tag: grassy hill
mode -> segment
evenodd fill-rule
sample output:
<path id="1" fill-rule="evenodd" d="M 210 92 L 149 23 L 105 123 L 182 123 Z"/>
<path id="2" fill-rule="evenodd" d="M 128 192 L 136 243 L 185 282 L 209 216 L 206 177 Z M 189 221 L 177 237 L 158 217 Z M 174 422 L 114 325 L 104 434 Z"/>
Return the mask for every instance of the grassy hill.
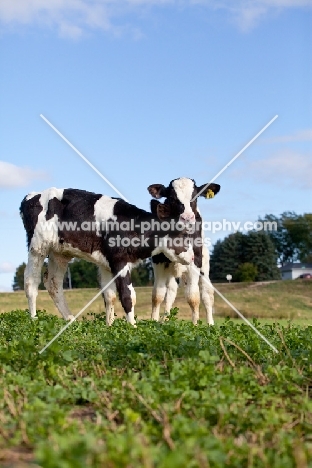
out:
<path id="1" fill-rule="evenodd" d="M 281 281 L 265 283 L 244 283 L 216 284 L 215 287 L 246 317 L 281 319 L 292 319 L 312 322 L 312 281 L 306 280 L 297 280 L 293 281 Z M 77 289 L 64 291 L 70 308 L 74 314 L 78 313 L 87 302 L 91 300 L 98 291 L 97 289 Z M 8 312 L 12 310 L 28 308 L 27 302 L 24 291 L 10 293 L 0 293 L 0 313 Z M 137 299 L 136 313 L 139 318 L 150 318 L 151 304 L 151 287 L 136 287 Z M 58 313 L 47 291 L 39 291 L 37 303 L 37 308 L 52 314 Z M 215 317 L 237 317 L 236 313 L 215 293 Z M 175 304 L 179 309 L 179 318 L 190 319 L 191 315 L 189 307 L 184 298 L 184 288 L 179 286 L 177 299 Z M 103 300 L 99 297 L 84 314 L 90 312 L 101 313 L 104 309 Z M 117 317 L 123 317 L 123 310 L 118 300 L 116 307 Z M 205 321 L 205 310 L 201 304 L 200 313 L 200 318 Z"/>

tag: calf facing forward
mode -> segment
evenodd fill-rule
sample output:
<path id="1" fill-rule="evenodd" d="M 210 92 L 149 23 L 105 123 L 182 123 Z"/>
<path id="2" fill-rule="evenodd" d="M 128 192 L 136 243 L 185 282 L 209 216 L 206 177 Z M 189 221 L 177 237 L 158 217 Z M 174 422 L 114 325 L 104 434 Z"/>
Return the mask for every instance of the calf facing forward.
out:
<path id="1" fill-rule="evenodd" d="M 194 245 L 194 265 L 182 267 L 173 263 L 163 253 L 152 257 L 154 273 L 154 285 L 152 299 L 152 319 L 159 320 L 160 306 L 165 298 L 165 312 L 169 313 L 177 294 L 177 285 L 175 277 L 183 277 L 185 284 L 185 295 L 192 311 L 192 322 L 197 325 L 199 317 L 200 291 L 206 310 L 208 324 L 213 324 L 212 308 L 214 299 L 214 292 L 209 277 L 209 252 L 203 242 L 194 242 L 202 239 L 202 219 L 197 204 L 197 197 L 212 198 L 220 191 L 220 185 L 212 183 L 197 187 L 194 180 L 187 178 L 181 178 L 171 181 L 168 188 L 161 184 L 154 184 L 148 187 L 149 192 L 155 199 L 166 198 L 164 204 L 160 204 L 157 200 L 151 200 L 151 209 L 153 213 L 166 210 L 167 215 L 177 218 L 182 222 L 190 223 L 191 235 Z"/>
<path id="2" fill-rule="evenodd" d="M 141 260 L 163 252 L 171 261 L 187 264 L 193 263 L 194 253 L 186 232 L 176 230 L 171 218 L 159 209 L 157 217 L 122 200 L 77 189 L 61 189 L 51 188 L 39 193 L 32 193 L 26 196 L 21 203 L 20 212 L 27 235 L 28 251 L 28 261 L 25 271 L 25 288 L 31 317 L 36 317 L 36 300 L 44 259 L 49 256 L 48 272 L 45 278 L 45 285 L 57 308 L 65 319 L 69 320 L 73 318 L 65 301 L 63 290 L 63 279 L 69 262 L 74 256 L 98 264 L 102 288 L 115 277 L 115 281 L 104 292 L 104 297 L 107 307 L 105 320 L 109 326 L 113 321 L 113 308 L 107 306 L 112 304 L 117 290 L 128 321 L 135 325 L 134 308 L 136 297 L 131 281 L 131 267 Z M 166 231 L 162 230 L 162 224 L 166 220 Z"/>

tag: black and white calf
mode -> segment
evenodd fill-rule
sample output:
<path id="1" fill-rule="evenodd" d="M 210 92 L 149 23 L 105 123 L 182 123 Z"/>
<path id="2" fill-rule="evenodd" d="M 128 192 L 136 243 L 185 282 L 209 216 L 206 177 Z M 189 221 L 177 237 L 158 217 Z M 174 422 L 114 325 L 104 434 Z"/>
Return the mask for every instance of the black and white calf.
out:
<path id="1" fill-rule="evenodd" d="M 151 209 L 153 213 L 166 209 L 167 214 L 194 226 L 192 236 L 194 243 L 194 265 L 184 266 L 173 263 L 163 253 L 152 257 L 154 273 L 154 285 L 152 297 L 152 319 L 159 321 L 160 307 L 165 299 L 165 312 L 169 312 L 176 297 L 177 289 L 176 277 L 182 277 L 185 284 L 185 295 L 192 311 L 192 320 L 195 325 L 198 321 L 199 317 L 200 293 L 206 310 L 207 322 L 212 325 L 213 321 L 212 309 L 214 300 L 214 292 L 209 277 L 209 252 L 203 242 L 198 242 L 202 237 L 202 219 L 198 209 L 196 196 L 207 184 L 197 187 L 193 179 L 181 178 L 172 181 L 167 188 L 160 184 L 155 184 L 148 187 L 148 191 L 154 198 L 159 199 L 165 196 L 166 200 L 162 206 L 157 200 L 151 200 Z M 220 191 L 220 185 L 211 183 L 199 195 L 207 198 L 211 198 Z"/>
<path id="2" fill-rule="evenodd" d="M 128 321 L 134 325 L 134 307 L 136 300 L 135 292 L 131 283 L 131 267 L 143 259 L 162 253 L 172 261 L 188 265 L 194 261 L 194 253 L 186 232 L 176 230 L 174 223 L 169 223 L 173 218 L 165 214 L 169 211 L 159 208 L 158 217 L 119 199 L 76 189 L 61 189 L 51 188 L 39 193 L 31 193 L 24 198 L 21 204 L 20 212 L 27 235 L 28 249 L 28 261 L 25 271 L 25 289 L 28 300 L 31 317 L 36 317 L 36 300 L 41 274 L 41 270 L 45 257 L 49 257 L 48 272 L 45 278 L 45 285 L 57 308 L 65 319 L 69 320 L 73 319 L 65 300 L 63 290 L 63 279 L 69 262 L 74 256 L 98 264 L 102 288 L 117 275 L 114 282 L 103 292 L 106 305 L 106 321 L 109 326 L 114 320 L 114 304 L 117 290 Z M 166 232 L 160 225 L 163 220 L 167 221 Z"/>
<path id="3" fill-rule="evenodd" d="M 214 291 L 209 276 L 209 271 L 210 267 L 209 260 L 209 252 L 206 246 L 202 245 L 202 266 L 199 273 L 198 268 L 193 265 L 189 266 L 179 264 L 171 262 L 162 254 L 157 255 L 152 258 L 154 274 L 153 301 L 152 319 L 159 320 L 160 308 L 164 300 L 164 307 L 165 315 L 168 315 L 173 305 L 176 298 L 178 286 L 176 278 L 181 279 L 185 289 L 185 297 L 192 311 L 192 320 L 195 325 L 199 318 L 199 312 L 200 296 L 204 305 L 206 312 L 206 320 L 209 325 L 214 325 L 213 313 L 214 295 Z"/>

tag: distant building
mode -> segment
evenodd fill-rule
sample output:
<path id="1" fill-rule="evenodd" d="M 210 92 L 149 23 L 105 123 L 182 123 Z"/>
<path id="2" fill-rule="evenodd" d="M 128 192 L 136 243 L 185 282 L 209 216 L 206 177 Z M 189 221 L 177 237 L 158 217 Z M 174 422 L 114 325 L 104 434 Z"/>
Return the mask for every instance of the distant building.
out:
<path id="1" fill-rule="evenodd" d="M 312 263 L 287 263 L 287 264 L 283 266 L 280 268 L 282 279 L 283 280 L 296 279 L 305 274 L 311 274 L 312 276 Z"/>

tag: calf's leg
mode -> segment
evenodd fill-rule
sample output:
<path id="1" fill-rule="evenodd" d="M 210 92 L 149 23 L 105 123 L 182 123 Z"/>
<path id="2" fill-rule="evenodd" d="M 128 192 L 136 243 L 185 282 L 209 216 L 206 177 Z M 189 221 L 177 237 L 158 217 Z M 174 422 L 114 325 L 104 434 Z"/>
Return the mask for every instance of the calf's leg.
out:
<path id="1" fill-rule="evenodd" d="M 185 275 L 186 280 L 185 291 L 185 296 L 190 307 L 192 312 L 192 321 L 195 326 L 198 323 L 199 315 L 200 296 L 199 289 L 199 270 L 195 267 L 189 267 L 187 272 Z"/>
<path id="2" fill-rule="evenodd" d="M 169 314 L 171 309 L 172 309 L 174 302 L 176 298 L 178 286 L 177 282 L 174 276 L 170 276 L 170 277 L 167 282 L 167 290 L 165 298 L 165 314 Z"/>
<path id="3" fill-rule="evenodd" d="M 200 278 L 201 292 L 202 300 L 204 304 L 206 310 L 206 314 L 207 322 L 210 325 L 214 325 L 213 313 L 214 295 L 214 291 L 211 284 L 210 279 L 205 276 L 204 276 Z"/>
<path id="4" fill-rule="evenodd" d="M 200 280 L 200 284 L 202 300 L 204 304 L 206 311 L 206 315 L 208 325 L 214 325 L 213 313 L 214 295 L 214 290 L 211 283 L 209 276 L 210 267 L 209 252 L 206 246 L 203 246 L 202 252 L 203 256 L 202 260 L 202 264 Z"/>
<path id="5" fill-rule="evenodd" d="M 154 282 L 152 294 L 152 313 L 151 318 L 157 321 L 159 320 L 160 310 L 161 305 L 165 298 L 167 290 L 167 284 L 170 277 L 163 263 L 158 264 L 153 264 L 154 276 Z"/>
<path id="6" fill-rule="evenodd" d="M 40 283 L 41 279 L 41 272 L 44 261 L 46 255 L 37 253 L 30 250 L 28 256 L 28 262 L 25 269 L 24 276 L 24 282 L 25 292 L 28 300 L 29 310 L 31 318 L 36 318 L 36 300 L 38 293 L 38 287 Z"/>
<path id="7" fill-rule="evenodd" d="M 114 321 L 114 307 L 116 299 L 116 285 L 113 281 L 103 292 L 106 312 L 106 325 L 111 326 Z M 105 269 L 105 268 L 101 266 L 99 267 L 100 283 L 102 289 L 111 281 L 113 277 L 112 273 Z"/>
<path id="8" fill-rule="evenodd" d="M 63 286 L 63 282 L 70 258 L 61 256 L 61 255 L 52 252 L 49 254 L 48 271 L 46 275 L 45 274 L 44 283 L 46 288 L 55 305 L 62 316 L 66 320 L 71 320 L 75 317 L 71 314 L 64 296 Z"/>
<path id="9" fill-rule="evenodd" d="M 119 271 L 122 269 L 122 272 L 115 280 L 116 285 L 119 296 L 120 301 L 126 314 L 127 320 L 129 323 L 135 326 L 136 322 L 134 316 L 134 307 L 136 303 L 136 294 L 132 284 L 131 278 L 130 269 L 126 264 L 124 267 L 119 269 Z M 112 273 L 116 275 L 118 271 Z"/>

